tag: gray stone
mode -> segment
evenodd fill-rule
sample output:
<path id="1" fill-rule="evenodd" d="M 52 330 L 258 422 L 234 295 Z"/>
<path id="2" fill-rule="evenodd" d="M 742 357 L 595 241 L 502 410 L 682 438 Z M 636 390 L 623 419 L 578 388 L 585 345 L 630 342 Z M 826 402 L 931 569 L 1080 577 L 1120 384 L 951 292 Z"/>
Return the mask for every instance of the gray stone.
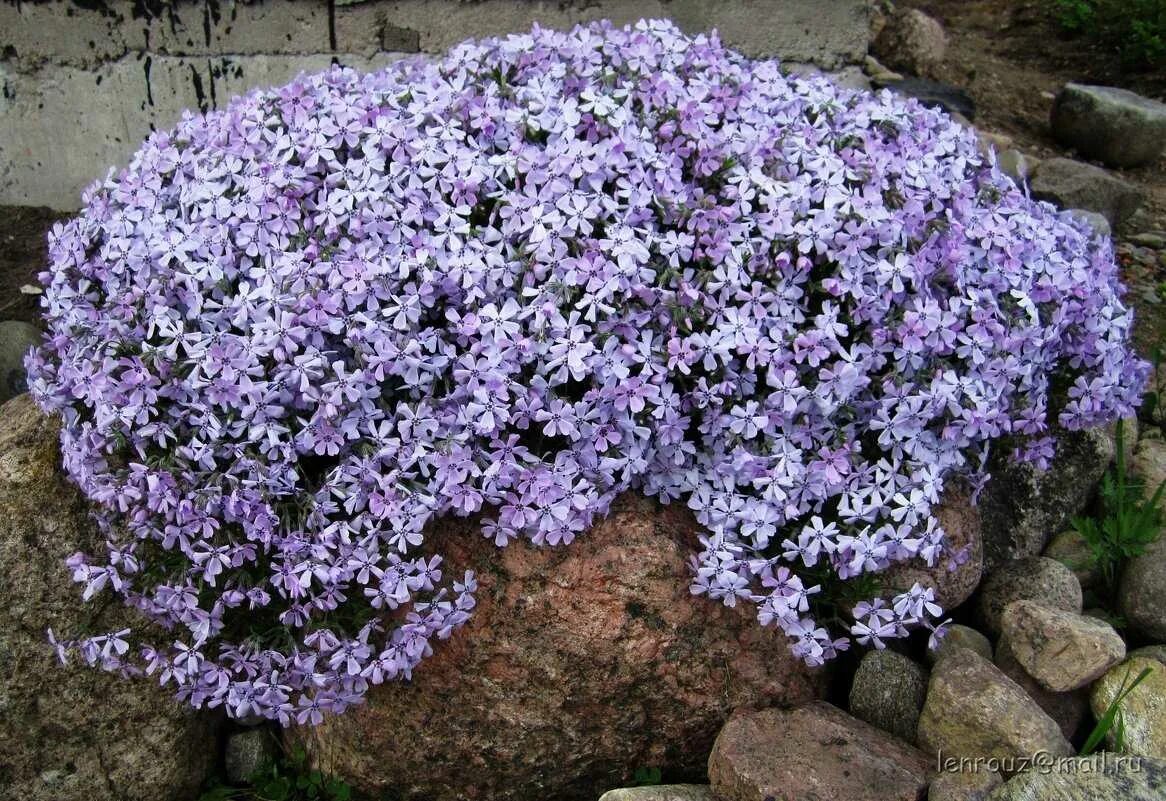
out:
<path id="1" fill-rule="evenodd" d="M 714 797 L 722 801 L 760 801 L 765 798 L 802 799 L 845 799 L 849 801 L 918 801 L 927 789 L 931 762 L 924 753 L 820 700 L 791 710 L 767 709 L 758 711 L 738 710 L 723 727 L 709 756 L 708 773 Z"/>
<path id="2" fill-rule="evenodd" d="M 1143 202 L 1144 194 L 1141 189 L 1115 176 L 1103 169 L 1086 163 L 1065 158 L 1053 158 L 1042 161 L 1030 183 L 1032 193 L 1035 198 L 1051 202 L 1064 209 L 1077 208 L 1101 213 L 1113 228 L 1130 218 Z"/>
<path id="3" fill-rule="evenodd" d="M 135 799 L 189 799 L 194 797 L 215 761 L 217 712 L 194 710 L 175 701 L 171 690 L 159 686 L 156 679 L 127 679 L 77 664 L 61 667 L 46 642 L 47 626 L 64 638 L 88 631 L 109 631 L 142 624 L 142 619 L 116 601 L 103 608 L 82 602 L 78 587 L 71 582 L 63 561 L 76 550 L 97 551 L 104 541 L 80 492 L 62 476 L 57 425 L 37 409 L 27 393 L 0 406 L 0 555 L 0 652 L 3 656 L 0 695 L 0 796 L 23 801 L 125 801 Z"/>
<path id="4" fill-rule="evenodd" d="M 986 156 L 989 151 L 1000 153 L 1006 150 L 1012 149 L 1013 141 L 1012 137 L 1002 133 L 994 131 L 990 131 L 977 129 L 976 132 L 980 142 L 979 151 Z"/>
<path id="5" fill-rule="evenodd" d="M 1132 659 L 1136 657 L 1156 660 L 1166 666 L 1166 644 L 1153 644 L 1138 648 L 1130 652 L 1128 656 Z"/>
<path id="6" fill-rule="evenodd" d="M 1083 589 L 1088 589 L 1100 583 L 1102 576 L 1094 552 L 1081 534 L 1074 529 L 1067 529 L 1054 537 L 1045 548 L 1043 556 L 1060 562 L 1071 570 Z"/>
<path id="7" fill-rule="evenodd" d="M 20 321 L 2 321 L 0 325 L 0 404 L 28 390 L 24 362 L 24 358 L 30 349 L 40 343 L 42 335 L 39 329 L 28 323 Z"/>
<path id="8" fill-rule="evenodd" d="M 993 653 L 992 644 L 985 635 L 970 627 L 959 624 L 952 624 L 947 627 L 947 631 L 936 649 L 927 651 L 927 660 L 933 665 L 958 649 L 965 648 L 972 650 L 984 658 L 991 661 Z"/>
<path id="9" fill-rule="evenodd" d="M 888 16 L 884 25 L 872 44 L 871 52 L 890 68 L 923 77 L 935 77 L 935 72 L 945 59 L 947 48 L 947 38 L 942 26 L 938 21 L 918 9 L 902 8 Z"/>
<path id="10" fill-rule="evenodd" d="M 1158 540 L 1146 548 L 1145 552 L 1130 560 L 1122 571 L 1118 588 L 1118 604 L 1120 613 L 1126 620 L 1130 630 L 1147 639 L 1154 641 L 1166 641 L 1166 540 L 1160 536 Z"/>
<path id="11" fill-rule="evenodd" d="M 929 788 L 927 801 L 984 801 L 993 790 L 1002 784 L 1003 780 L 999 773 L 985 769 L 979 770 L 970 769 L 957 772 L 943 772 L 936 776 Z"/>
<path id="12" fill-rule="evenodd" d="M 1114 455 L 1115 444 L 1111 435 L 1105 428 L 1098 427 L 1080 431 L 1056 430 L 1057 452 L 1049 468 L 1045 472 L 1028 463 L 1017 464 L 1003 456 L 990 464 L 992 477 L 980 495 L 978 506 L 981 515 L 986 574 L 1007 561 L 1040 554 L 1052 535 L 1068 527 L 1073 516 L 1080 514 L 1094 495 L 1097 486 Z"/>
<path id="13" fill-rule="evenodd" d="M 1166 249 L 1166 232 L 1154 232 L 1153 231 L 1136 233 L 1128 237 L 1128 241 L 1133 244 L 1157 250 Z"/>
<path id="14" fill-rule="evenodd" d="M 1112 626 L 1102 620 L 1044 606 L 1029 600 L 1017 600 L 1006 606 L 1002 618 L 1002 638 L 1024 670 L 1047 689 L 1057 692 L 1067 692 L 1085 687 L 1126 657 L 1125 643 Z"/>
<path id="15" fill-rule="evenodd" d="M 1096 237 L 1108 238 L 1112 236 L 1112 228 L 1107 218 L 1100 213 L 1083 209 L 1066 209 L 1065 212 L 1088 227 L 1092 234 Z"/>
<path id="16" fill-rule="evenodd" d="M 1089 694 L 1086 688 L 1068 692 L 1056 692 L 1046 689 L 1022 667 L 1013 654 L 1006 639 L 1002 638 L 996 648 L 994 663 L 1001 671 L 1025 691 L 1057 724 L 1065 738 L 1072 741 L 1089 714 Z"/>
<path id="17" fill-rule="evenodd" d="M 892 650 L 871 650 L 864 655 L 854 678 L 849 697 L 849 707 L 851 714 L 910 743 L 915 741 L 917 722 L 927 694 L 928 671 L 907 657 Z"/>
<path id="18" fill-rule="evenodd" d="M 1159 440 L 1145 440 L 1139 442 L 1134 452 L 1133 458 L 1130 464 L 1130 470 L 1141 482 L 1147 495 L 1153 493 L 1159 485 L 1166 481 L 1166 442 Z"/>
<path id="19" fill-rule="evenodd" d="M 828 73 L 828 77 L 837 85 L 843 88 L 869 92 L 872 88 L 872 84 L 869 78 L 857 67 L 851 65 L 840 70 Z"/>
<path id="20" fill-rule="evenodd" d="M 1049 765 L 1047 769 L 1029 771 L 1016 776 L 997 789 L 988 797 L 989 801 L 1162 801 L 1166 796 L 1166 761 L 1146 758 L 1116 758 L 1111 754 L 1100 753 L 1091 756 L 1066 758 Z"/>
<path id="21" fill-rule="evenodd" d="M 600 797 L 599 801 L 715 801 L 709 785 L 687 784 L 673 784 L 667 785 L 623 788 L 607 791 Z"/>
<path id="22" fill-rule="evenodd" d="M 1166 144 L 1166 104 L 1120 88 L 1069 83 L 1057 95 L 1051 110 L 1051 126 L 1054 137 L 1063 144 L 1075 149 L 1084 157 L 1101 161 L 1111 167 L 1133 167 L 1153 162 L 1161 155 Z"/>
<path id="23" fill-rule="evenodd" d="M 1046 557 L 1031 557 L 1006 563 L 988 576 L 981 588 L 977 604 L 977 615 L 983 630 L 994 636 L 1001 634 L 1001 622 L 1005 607 L 1017 600 L 1032 600 L 1052 608 L 1077 613 L 1082 611 L 1082 593 L 1080 585 L 1072 572 L 1064 564 Z"/>
<path id="24" fill-rule="evenodd" d="M 991 663 L 971 650 L 960 649 L 938 663 L 933 670 L 926 701 L 918 726 L 919 746 L 931 754 L 958 759 L 1002 759 L 1001 770 L 1008 771 L 1010 759 L 1030 756 L 1039 751 L 1058 756 L 1072 754 L 1072 747 L 1062 734 L 1057 724 L 1016 684 Z"/>
<path id="25" fill-rule="evenodd" d="M 224 766 L 226 775 L 229 781 L 235 784 L 248 783 L 256 774 L 269 768 L 277 759 L 279 752 L 276 732 L 264 726 L 234 732 L 227 739 L 224 755 Z"/>

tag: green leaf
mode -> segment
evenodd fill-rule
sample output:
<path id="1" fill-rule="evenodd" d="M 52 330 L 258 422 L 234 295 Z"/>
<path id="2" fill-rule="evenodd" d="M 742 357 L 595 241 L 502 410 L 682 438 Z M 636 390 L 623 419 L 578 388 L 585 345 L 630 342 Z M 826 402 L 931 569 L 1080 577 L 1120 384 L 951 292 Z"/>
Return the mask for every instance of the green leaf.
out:
<path id="1" fill-rule="evenodd" d="M 1120 751 L 1124 742 L 1124 721 L 1121 714 L 1121 704 L 1128 695 L 1148 676 L 1154 671 L 1150 668 L 1144 668 L 1127 688 L 1126 682 L 1129 678 L 1128 670 L 1116 695 L 1090 733 L 1079 753 L 1084 756 L 1093 753 L 1112 729 L 1114 731 L 1115 750 Z"/>

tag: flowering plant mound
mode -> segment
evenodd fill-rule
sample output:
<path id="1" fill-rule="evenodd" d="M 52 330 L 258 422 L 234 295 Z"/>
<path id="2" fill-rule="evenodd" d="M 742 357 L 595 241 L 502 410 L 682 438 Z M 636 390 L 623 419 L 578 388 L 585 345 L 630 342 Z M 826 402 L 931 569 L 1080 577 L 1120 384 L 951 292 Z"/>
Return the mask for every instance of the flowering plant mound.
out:
<path id="1" fill-rule="evenodd" d="M 154 674 L 194 705 L 225 706 L 229 713 L 313 723 L 360 700 L 371 684 L 404 677 L 472 612 L 475 579 L 426 549 L 425 523 L 446 514 L 482 516 L 482 533 L 501 546 L 519 538 L 547 546 L 571 543 L 628 488 L 689 505 L 705 529 L 691 590 L 730 605 L 750 604 L 811 664 L 828 659 L 853 638 L 879 647 L 940 613 L 925 586 L 882 600 L 868 577 L 903 559 L 953 560 L 931 509 L 954 474 L 982 480 L 989 442 L 1007 435 L 1025 459 L 1048 460 L 1053 423 L 1076 429 L 1130 412 L 1147 369 L 1125 346 L 1130 325 L 1109 246 L 1051 207 L 1031 201 L 978 152 L 972 133 L 912 101 L 839 89 L 825 79 L 784 78 L 775 61 L 748 61 L 710 36 L 687 37 L 665 22 L 615 29 L 607 23 L 460 45 L 438 63 L 408 62 L 368 76 L 339 68 L 249 96 L 150 137 L 125 171 L 89 189 L 81 215 L 53 231 L 45 304 L 49 335 L 27 364 L 39 404 L 63 416 L 64 466 L 103 512 L 105 553 L 76 555 L 68 563 L 86 598 L 112 590 L 154 625 L 58 643 L 103 668 Z M 826 586 L 869 588 L 842 626 L 825 627 Z"/>

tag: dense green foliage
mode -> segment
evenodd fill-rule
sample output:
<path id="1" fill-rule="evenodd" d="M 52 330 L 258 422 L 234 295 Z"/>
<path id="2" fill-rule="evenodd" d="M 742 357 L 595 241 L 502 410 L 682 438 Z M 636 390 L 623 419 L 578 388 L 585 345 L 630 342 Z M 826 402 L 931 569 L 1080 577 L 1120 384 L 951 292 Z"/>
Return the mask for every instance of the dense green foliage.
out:
<path id="1" fill-rule="evenodd" d="M 1115 51 L 1125 67 L 1133 69 L 1147 69 L 1166 65 L 1166 0 L 1051 0 L 1057 22 L 1067 31 L 1085 36 Z"/>
<path id="2" fill-rule="evenodd" d="M 220 784 L 210 787 L 200 796 L 199 801 L 349 801 L 352 791 L 348 784 L 311 766 L 303 747 L 297 747 L 283 753 L 279 759 L 256 772 L 250 779 L 250 786 L 243 788 Z"/>
<path id="3" fill-rule="evenodd" d="M 1166 488 L 1166 482 L 1151 490 L 1147 498 L 1147 488 L 1129 473 L 1124 452 L 1124 424 L 1120 420 L 1117 425 L 1117 444 L 1114 468 L 1105 474 L 1101 487 L 1101 504 L 1099 517 L 1079 517 L 1074 519 L 1074 526 L 1090 546 L 1096 563 L 1102 574 L 1107 595 L 1112 595 L 1122 565 L 1128 560 L 1145 552 L 1146 548 L 1158 538 L 1163 520 L 1160 504 Z"/>

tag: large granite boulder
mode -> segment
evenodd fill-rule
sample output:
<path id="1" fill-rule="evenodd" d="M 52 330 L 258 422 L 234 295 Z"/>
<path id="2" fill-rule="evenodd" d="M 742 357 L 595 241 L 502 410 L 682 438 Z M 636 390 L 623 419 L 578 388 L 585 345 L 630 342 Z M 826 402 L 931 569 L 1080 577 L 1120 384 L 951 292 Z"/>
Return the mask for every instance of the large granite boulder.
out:
<path id="1" fill-rule="evenodd" d="M 735 713 L 717 738 L 708 762 L 708 773 L 713 796 L 722 801 L 764 801 L 768 799 L 845 799 L 849 801 L 916 801 L 924 796 L 931 771 L 931 759 L 910 745 L 823 702 L 814 702 L 792 710 L 768 709 Z"/>
<path id="2" fill-rule="evenodd" d="M 270 769 L 278 761 L 280 744 L 278 734 L 266 726 L 259 726 L 235 732 L 227 738 L 224 749 L 223 768 L 227 780 L 233 784 L 247 784 L 258 774 Z"/>
<path id="3" fill-rule="evenodd" d="M 0 407 L 0 559 L 0 760 L 0 797 L 30 801 L 181 801 L 195 797 L 216 756 L 215 715 L 180 705 L 152 679 L 130 680 L 82 666 L 61 667 L 45 640 L 47 626 L 65 636 L 91 626 L 110 631 L 140 620 L 116 602 L 99 614 L 96 604 L 84 604 L 63 563 L 67 556 L 80 549 L 95 549 L 99 539 L 80 492 L 61 475 L 57 426 L 34 406 L 28 395 L 21 395 Z"/>
<path id="4" fill-rule="evenodd" d="M 1051 127 L 1054 137 L 1063 144 L 1074 148 L 1084 157 L 1098 160 L 1112 167 L 1134 167 L 1155 161 L 1166 147 L 1166 104 L 1121 88 L 1069 83 L 1058 93 L 1051 110 Z"/>
<path id="5" fill-rule="evenodd" d="M 27 387 L 24 357 L 33 346 L 40 343 L 42 336 L 39 329 L 27 322 L 11 320 L 0 322 L 0 404 L 26 391 Z"/>
<path id="6" fill-rule="evenodd" d="M 566 548 L 540 548 L 518 542 L 500 550 L 469 521 L 441 521 L 431 534 L 450 566 L 475 569 L 479 578 L 478 605 L 469 623 L 419 666 L 411 683 L 386 685 L 369 693 L 368 703 L 303 734 L 314 757 L 367 795 L 443 801 L 447 799 L 594 798 L 595 789 L 626 785 L 637 767 L 656 766 L 677 779 L 703 780 L 706 754 L 731 710 L 742 705 L 794 704 L 818 696 L 823 677 L 791 656 L 785 637 L 760 625 L 750 607 L 731 608 L 690 595 L 691 573 L 686 561 L 696 545 L 697 525 L 678 503 L 668 507 L 628 493 L 607 518 Z"/>

